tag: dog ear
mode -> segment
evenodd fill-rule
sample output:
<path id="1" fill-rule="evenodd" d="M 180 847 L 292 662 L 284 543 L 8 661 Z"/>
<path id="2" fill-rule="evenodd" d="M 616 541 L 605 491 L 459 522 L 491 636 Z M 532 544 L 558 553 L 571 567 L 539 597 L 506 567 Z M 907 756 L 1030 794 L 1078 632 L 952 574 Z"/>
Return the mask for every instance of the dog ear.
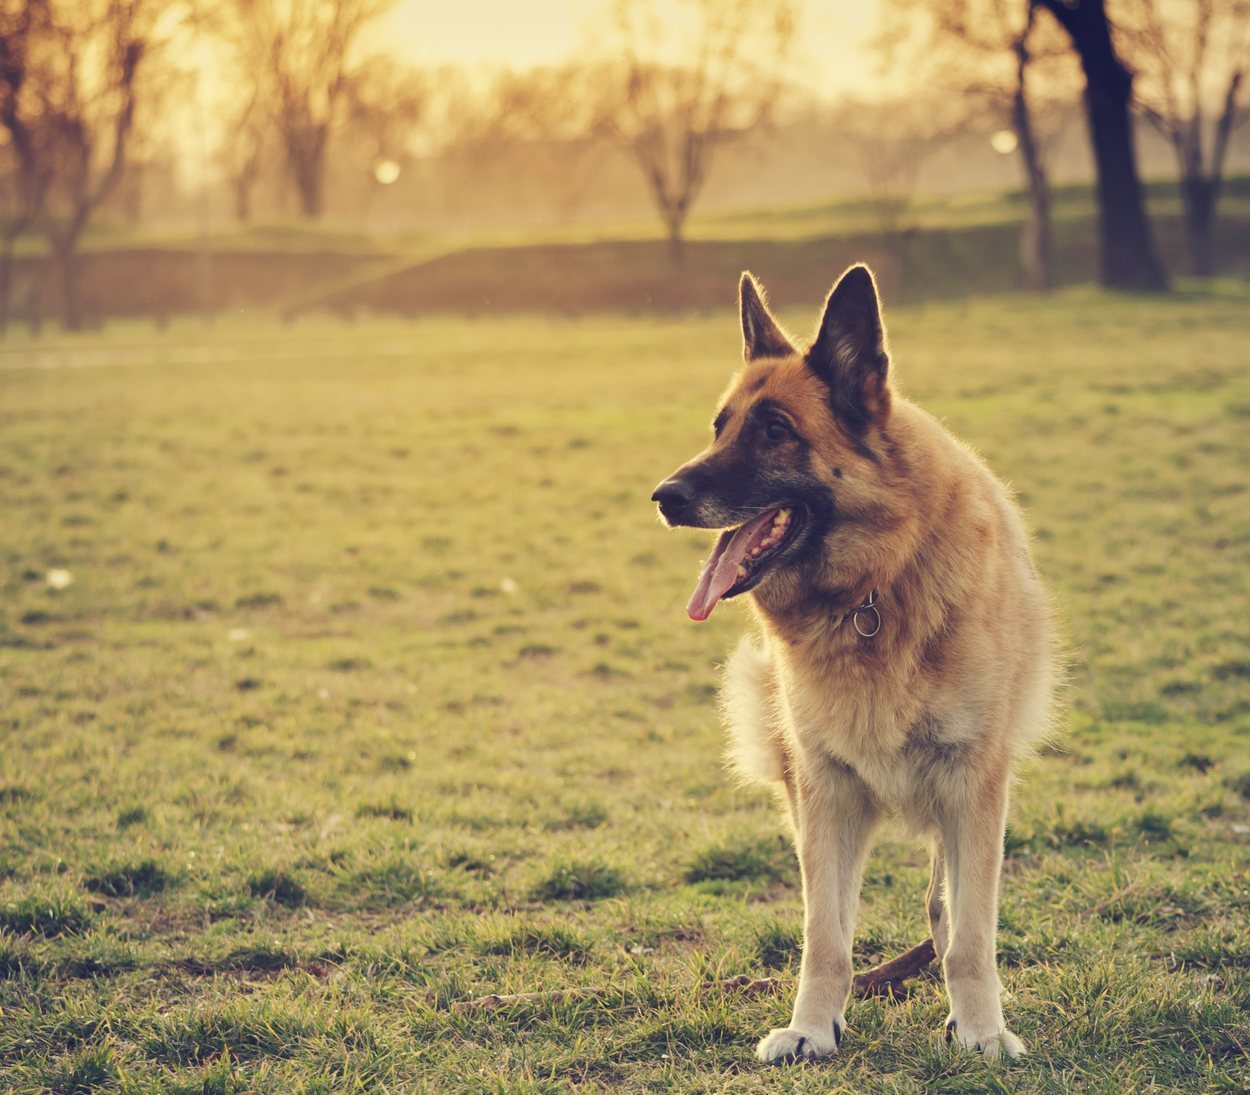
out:
<path id="1" fill-rule="evenodd" d="M 748 362 L 764 358 L 778 358 L 794 356 L 797 352 L 785 334 L 773 318 L 764 301 L 761 288 L 750 272 L 743 272 L 740 282 L 739 297 L 740 311 L 744 343 L 743 348 L 744 359 Z"/>
<path id="2" fill-rule="evenodd" d="M 854 431 L 859 432 L 870 423 L 883 417 L 888 410 L 890 398 L 887 384 L 888 362 L 884 330 L 875 280 L 866 265 L 855 265 L 843 274 L 828 297 L 818 333 L 806 357 L 807 366 L 829 386 L 834 411 Z"/>

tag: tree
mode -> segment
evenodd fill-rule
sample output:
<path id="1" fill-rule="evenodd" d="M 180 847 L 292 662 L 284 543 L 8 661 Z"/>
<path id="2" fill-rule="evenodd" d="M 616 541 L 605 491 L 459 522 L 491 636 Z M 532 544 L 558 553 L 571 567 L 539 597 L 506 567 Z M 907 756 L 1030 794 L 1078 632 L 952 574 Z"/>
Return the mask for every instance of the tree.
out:
<path id="1" fill-rule="evenodd" d="M 436 166 L 446 208 L 482 217 L 501 213 L 510 220 L 528 213 L 568 219 L 583 205 L 599 175 L 608 150 L 596 132 L 598 114 L 597 95 L 602 86 L 602 72 L 597 66 L 572 63 L 520 71 L 502 70 L 485 79 L 473 79 L 464 73 L 447 73 L 438 79 L 439 90 L 422 137 L 437 153 Z"/>
<path id="2" fill-rule="evenodd" d="M 392 0 L 231 0 L 231 15 L 221 20 L 221 31 L 235 48 L 241 76 L 252 82 L 261 103 L 267 104 L 284 154 L 288 175 L 296 190 L 303 215 L 316 218 L 323 211 L 326 150 L 333 131 L 341 117 L 352 76 L 350 55 L 363 29 L 387 10 Z"/>
<path id="3" fill-rule="evenodd" d="M 5 0 L 0 10 L 0 123 L 7 131 L 17 166 L 22 207 L 44 234 L 61 280 L 65 328 L 78 330 L 84 323 L 76 254 L 81 237 L 93 214 L 121 179 L 140 92 L 140 77 L 157 48 L 157 24 L 171 9 L 157 0 Z"/>
<path id="4" fill-rule="evenodd" d="M 1085 102 L 1097 176 L 1101 278 L 1105 286 L 1122 289 L 1166 291 L 1168 279 L 1157 257 L 1136 166 L 1130 110 L 1133 77 L 1116 52 L 1103 0 L 1023 0 L 1049 12 L 1065 31 L 1079 57 L 1085 77 Z"/>
<path id="5" fill-rule="evenodd" d="M 499 129 L 504 138 L 521 146 L 525 168 L 538 185 L 549 206 L 562 218 L 568 218 L 583 204 L 602 167 L 605 149 L 596 136 L 597 118 L 595 92 L 598 71 L 593 67 L 572 64 L 534 69 L 520 73 L 506 73 L 497 81 L 494 91 Z"/>
<path id="6" fill-rule="evenodd" d="M 431 109 L 430 142 L 437 154 L 437 175 L 442 209 L 456 215 L 471 211 L 479 215 L 487 211 L 490 196 L 500 189 L 507 192 L 509 203 L 514 205 L 517 176 L 512 136 L 507 115 L 511 111 L 507 87 L 513 77 L 507 72 L 487 81 L 472 79 L 462 70 L 440 70 L 435 79 L 438 91 Z"/>
<path id="7" fill-rule="evenodd" d="M 865 100 L 845 98 L 830 116 L 829 125 L 818 130 L 818 140 L 841 161 L 856 162 L 865 185 L 867 204 L 891 261 L 886 277 L 899 286 L 906 278 L 907 246 L 916 229 L 911 213 L 924 166 L 964 127 L 963 109 L 957 101 L 948 99 L 931 100 L 910 94 L 887 99 Z"/>
<path id="8" fill-rule="evenodd" d="M 1021 233 L 1021 262 L 1025 286 L 1037 290 L 1049 289 L 1054 283 L 1050 188 L 1045 155 L 1047 136 L 1044 120 L 1058 101 L 1066 99 L 1074 74 L 1069 71 L 1070 52 L 1062 42 L 1062 32 L 1053 21 L 1039 22 L 1035 5 L 1024 0 L 893 0 L 891 7 L 899 18 L 914 29 L 917 14 L 928 16 L 927 31 L 922 37 L 924 64 L 920 70 L 927 85 L 946 84 L 966 100 L 974 118 L 983 112 L 997 118 L 1014 132 L 1029 199 L 1029 213 Z"/>
<path id="9" fill-rule="evenodd" d="M 684 225 L 706 181 L 716 146 L 755 130 L 769 118 L 781 89 L 783 65 L 794 35 L 795 9 L 792 0 L 685 0 L 681 7 L 693 28 L 687 42 L 672 19 L 660 20 L 653 0 L 617 0 L 611 50 L 623 60 L 605 66 L 599 112 L 599 127 L 640 169 L 665 227 L 674 264 L 682 263 Z"/>
<path id="10" fill-rule="evenodd" d="M 374 56 L 364 61 L 351 72 L 345 91 L 344 119 L 332 140 L 337 181 L 341 197 L 357 215 L 366 215 L 378 194 L 394 183 L 412 162 L 413 146 L 418 136 L 426 129 L 433 91 L 429 76 L 388 56 Z"/>
<path id="11" fill-rule="evenodd" d="M 11 140 L 0 146 L 0 218 L 4 222 L 0 233 L 0 337 L 7 332 L 13 288 L 13 256 L 17 241 L 35 223 L 42 198 L 42 191 L 32 185 L 32 177 L 22 169 L 20 159 L 15 155 Z"/>
<path id="12" fill-rule="evenodd" d="M 1201 277 L 1213 275 L 1215 264 L 1215 220 L 1230 137 L 1247 102 L 1246 73 L 1250 60 L 1250 0 L 1121 0 L 1114 10 L 1116 32 L 1137 75 L 1133 88 L 1143 113 L 1172 144 L 1177 160 L 1191 274 Z"/>
<path id="13" fill-rule="evenodd" d="M 254 86 L 236 104 L 233 112 L 228 117 L 226 130 L 227 136 L 218 153 L 218 159 L 230 186 L 234 216 L 240 222 L 249 222 L 252 212 L 252 194 L 265 162 L 266 149 L 273 136 L 270 116 L 262 104 L 260 88 Z"/>
<path id="14" fill-rule="evenodd" d="M 347 125 L 360 144 L 367 161 L 367 169 L 371 172 L 378 161 L 406 154 L 414 135 L 424 122 L 431 96 L 427 79 L 419 72 L 383 55 L 363 62 L 348 78 L 345 91 Z"/>

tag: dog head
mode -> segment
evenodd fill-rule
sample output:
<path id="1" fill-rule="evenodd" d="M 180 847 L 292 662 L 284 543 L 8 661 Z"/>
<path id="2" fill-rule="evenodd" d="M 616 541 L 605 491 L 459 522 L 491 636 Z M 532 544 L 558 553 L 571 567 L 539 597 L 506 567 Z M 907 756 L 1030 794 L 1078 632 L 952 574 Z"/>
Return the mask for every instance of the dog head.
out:
<path id="1" fill-rule="evenodd" d="M 800 351 L 773 318 L 753 277 L 745 272 L 739 285 L 744 364 L 720 402 L 713 424 L 714 437 L 706 449 L 659 484 L 652 497 L 668 525 L 723 530 L 687 607 L 692 619 L 704 620 L 719 601 L 756 589 L 759 597 L 781 598 L 802 583 L 825 582 L 839 570 L 836 563 L 866 546 L 857 540 L 857 527 L 870 517 L 880 519 L 880 481 L 883 473 L 882 431 L 892 409 L 885 336 L 875 282 L 869 270 L 861 265 L 849 268 L 830 293 L 811 347 Z"/>

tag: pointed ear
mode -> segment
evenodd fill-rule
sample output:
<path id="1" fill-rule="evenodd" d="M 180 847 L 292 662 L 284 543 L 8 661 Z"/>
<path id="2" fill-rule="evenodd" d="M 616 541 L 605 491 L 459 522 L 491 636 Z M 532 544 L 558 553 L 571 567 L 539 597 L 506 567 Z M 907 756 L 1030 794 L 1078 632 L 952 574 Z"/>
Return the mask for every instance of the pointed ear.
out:
<path id="1" fill-rule="evenodd" d="M 829 387 L 835 412 L 854 431 L 858 432 L 888 413 L 890 397 L 887 385 L 888 359 L 878 296 L 873 275 L 865 265 L 856 265 L 846 271 L 830 293 L 816 338 L 807 355 L 807 364 Z"/>
<path id="2" fill-rule="evenodd" d="M 744 342 L 743 357 L 748 362 L 763 358 L 776 358 L 792 356 L 798 353 L 767 309 L 760 286 L 749 272 L 743 272 L 740 282 L 739 301 Z"/>

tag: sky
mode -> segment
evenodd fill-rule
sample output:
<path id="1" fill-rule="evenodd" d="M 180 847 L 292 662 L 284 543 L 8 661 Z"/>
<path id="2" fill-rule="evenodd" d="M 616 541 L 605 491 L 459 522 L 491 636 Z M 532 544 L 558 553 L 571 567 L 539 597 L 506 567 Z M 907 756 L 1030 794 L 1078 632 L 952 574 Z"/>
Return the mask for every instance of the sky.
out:
<path id="1" fill-rule="evenodd" d="M 562 61 L 574 57 L 609 11 L 611 0 L 398 0 L 389 15 L 372 30 L 370 44 L 389 48 L 415 63 L 427 66 L 447 63 L 522 68 Z M 881 82 L 877 59 L 869 46 L 877 24 L 879 0 L 800 0 L 800 34 L 791 66 L 795 79 L 825 99 Z M 675 0 L 659 0 L 659 6 L 681 7 Z"/>

